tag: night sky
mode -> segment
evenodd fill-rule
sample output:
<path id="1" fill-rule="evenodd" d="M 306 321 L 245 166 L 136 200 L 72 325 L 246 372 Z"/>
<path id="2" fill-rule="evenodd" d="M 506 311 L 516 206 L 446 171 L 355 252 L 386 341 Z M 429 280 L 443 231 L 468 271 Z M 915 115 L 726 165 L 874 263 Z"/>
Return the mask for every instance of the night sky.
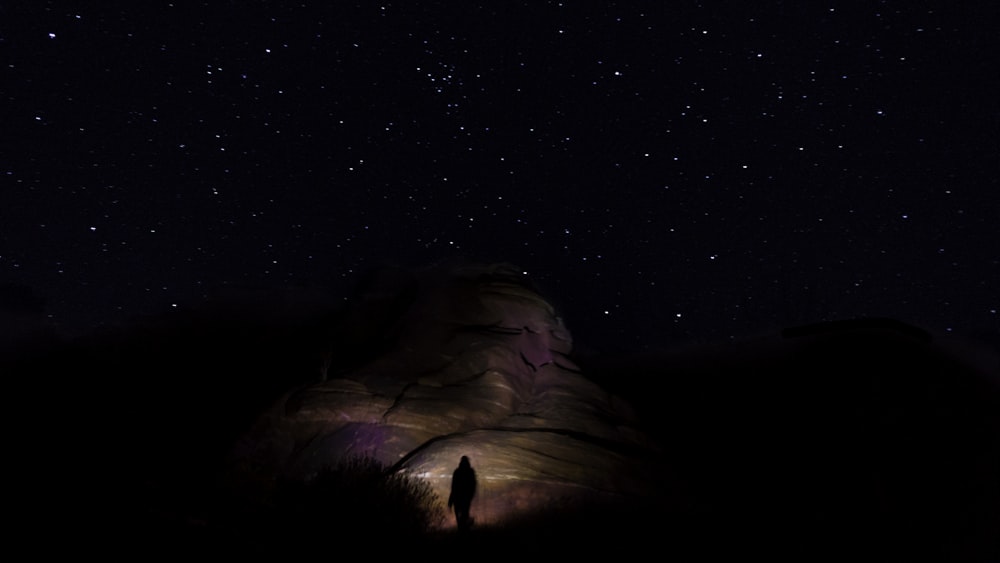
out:
<path id="1" fill-rule="evenodd" d="M 228 291 L 269 289 L 346 297 L 365 273 L 381 267 L 419 268 L 450 261 L 508 262 L 525 271 L 561 310 L 569 330 L 590 348 L 610 351 L 747 337 L 805 323 L 862 317 L 887 317 L 993 344 L 1000 333 L 1000 182 L 1000 69 L 996 36 L 1000 3 L 991 2 L 541 2 L 81 2 L 24 0 L 0 5 L 0 276 L 7 312 L 32 312 L 69 334 L 202 303 Z"/>

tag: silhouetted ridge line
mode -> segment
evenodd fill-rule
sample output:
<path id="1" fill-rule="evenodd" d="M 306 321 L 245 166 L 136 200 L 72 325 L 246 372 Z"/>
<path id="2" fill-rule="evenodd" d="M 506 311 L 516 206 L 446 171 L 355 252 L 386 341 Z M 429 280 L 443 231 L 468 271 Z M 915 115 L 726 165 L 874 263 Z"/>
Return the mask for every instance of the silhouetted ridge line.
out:
<path id="1" fill-rule="evenodd" d="M 920 328 L 895 319 L 887 318 L 859 318 L 815 323 L 782 329 L 782 337 L 788 339 L 819 335 L 840 332 L 844 332 L 860 330 L 887 330 L 897 332 L 923 342 L 929 342 L 933 339 L 928 332 Z"/>

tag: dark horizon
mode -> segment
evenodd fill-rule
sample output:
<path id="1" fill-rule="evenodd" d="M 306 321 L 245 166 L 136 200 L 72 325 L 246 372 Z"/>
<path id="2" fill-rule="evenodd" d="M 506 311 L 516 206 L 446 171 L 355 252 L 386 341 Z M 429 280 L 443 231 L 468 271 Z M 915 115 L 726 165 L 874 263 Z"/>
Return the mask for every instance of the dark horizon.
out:
<path id="1" fill-rule="evenodd" d="M 342 293 L 336 293 L 333 288 L 316 285 L 279 287 L 244 285 L 225 285 L 210 289 L 188 299 L 174 299 L 172 303 L 132 313 L 122 310 L 113 315 L 90 317 L 82 314 L 74 323 L 60 322 L 59 318 L 48 312 L 48 300 L 29 287 L 11 284 L 0 288 L 0 326 L 15 355 L 20 342 L 31 343 L 36 336 L 66 343 L 155 326 L 167 326 L 176 321 L 188 322 L 194 319 L 225 321 L 242 318 L 260 323 L 298 322 L 335 314 L 356 303 L 367 276 L 389 269 L 412 275 L 439 267 L 439 263 L 422 268 L 410 270 L 384 266 L 357 275 L 351 282 L 340 286 Z M 963 331 L 923 323 L 910 317 L 883 315 L 825 316 L 784 325 L 772 322 L 755 327 L 747 327 L 741 332 L 706 329 L 702 334 L 665 329 L 647 334 L 629 334 L 627 327 L 591 320 L 591 324 L 573 324 L 583 320 L 563 304 L 567 300 L 546 294 L 543 288 L 534 284 L 563 317 L 577 344 L 577 355 L 639 356 L 650 353 L 702 348 L 779 337 L 786 331 L 817 326 L 834 326 L 857 321 L 891 321 L 923 331 L 955 349 L 981 355 L 1000 354 L 1000 333 L 983 326 Z"/>

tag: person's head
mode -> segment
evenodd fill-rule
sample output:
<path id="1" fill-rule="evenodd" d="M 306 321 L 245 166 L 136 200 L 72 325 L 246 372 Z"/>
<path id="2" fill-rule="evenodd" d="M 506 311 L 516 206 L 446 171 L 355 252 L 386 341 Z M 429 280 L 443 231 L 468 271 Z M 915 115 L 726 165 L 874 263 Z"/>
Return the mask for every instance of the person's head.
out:
<path id="1" fill-rule="evenodd" d="M 470 462 L 468 457 L 466 456 L 462 456 L 460 462 L 460 467 L 470 467 Z"/>

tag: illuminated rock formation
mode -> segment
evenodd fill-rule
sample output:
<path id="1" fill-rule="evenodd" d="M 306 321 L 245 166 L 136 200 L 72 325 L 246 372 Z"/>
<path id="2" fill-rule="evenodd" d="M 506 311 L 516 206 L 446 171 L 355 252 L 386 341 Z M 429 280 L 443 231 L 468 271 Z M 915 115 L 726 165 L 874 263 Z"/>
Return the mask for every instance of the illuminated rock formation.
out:
<path id="1" fill-rule="evenodd" d="M 644 495 L 654 483 L 648 459 L 657 449 L 637 427 L 637 421 L 629 406 L 588 380 L 569 358 L 573 339 L 557 312 L 517 269 L 506 265 L 459 268 L 401 279 L 391 275 L 376 278 L 359 299 L 346 323 L 359 327 L 361 340 L 381 339 L 377 354 L 357 367 L 287 393 L 239 443 L 235 453 L 236 481 L 248 494 L 264 494 L 277 478 L 308 481 L 321 469 L 353 456 L 368 456 L 393 469 L 425 480 L 444 504 L 452 473 L 462 456 L 468 456 L 479 477 L 479 489 L 470 511 L 478 524 L 498 523 L 564 501 Z M 379 316 L 377 327 L 361 325 Z M 359 333 L 350 342 L 359 344 Z"/>

